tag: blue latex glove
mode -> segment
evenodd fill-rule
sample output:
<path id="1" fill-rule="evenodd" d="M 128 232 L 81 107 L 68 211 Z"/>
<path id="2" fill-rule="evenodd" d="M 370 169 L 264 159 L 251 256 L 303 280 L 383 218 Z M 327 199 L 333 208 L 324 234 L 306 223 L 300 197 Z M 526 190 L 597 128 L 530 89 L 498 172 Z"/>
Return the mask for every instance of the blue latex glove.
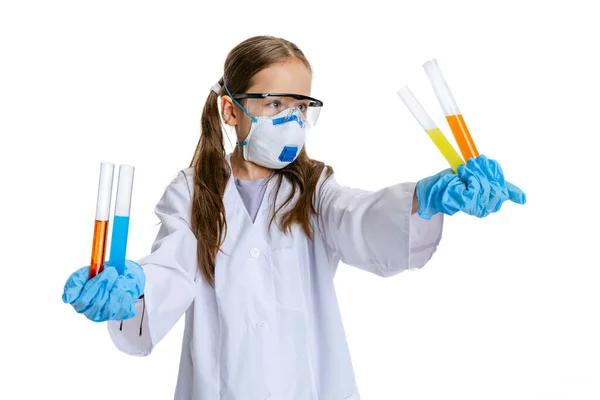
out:
<path id="1" fill-rule="evenodd" d="M 459 211 L 481 218 L 498 211 L 507 199 L 518 204 L 525 204 L 526 196 L 524 192 L 513 184 L 505 181 L 503 173 L 499 163 L 481 155 L 476 158 L 469 159 L 466 164 L 459 166 L 457 175 L 450 169 L 445 170 L 433 176 L 423 179 L 417 183 L 416 192 L 418 200 L 418 216 L 428 220 L 437 213 L 452 215 Z"/>
<path id="2" fill-rule="evenodd" d="M 141 266 L 133 261 L 127 260 L 125 264 L 124 274 L 120 276 L 114 267 L 107 263 L 103 271 L 89 280 L 89 266 L 83 267 L 72 274 L 65 284 L 62 298 L 64 303 L 71 304 L 77 312 L 83 314 L 89 319 L 95 322 L 102 322 L 110 320 L 124 320 L 136 316 L 135 304 L 144 291 L 145 281 L 145 275 Z"/>

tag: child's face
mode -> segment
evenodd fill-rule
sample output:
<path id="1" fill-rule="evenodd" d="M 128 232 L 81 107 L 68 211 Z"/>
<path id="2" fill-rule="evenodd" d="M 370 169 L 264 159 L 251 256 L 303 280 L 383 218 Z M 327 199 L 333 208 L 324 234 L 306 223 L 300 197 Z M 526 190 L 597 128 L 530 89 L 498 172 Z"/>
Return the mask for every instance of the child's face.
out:
<path id="1" fill-rule="evenodd" d="M 310 96 L 311 90 L 312 77 L 309 69 L 300 60 L 294 60 L 274 65 L 263 70 L 254 76 L 246 93 L 275 93 L 298 94 Z M 247 110 L 255 116 L 267 115 L 271 116 L 289 107 L 302 106 L 302 102 L 298 101 L 298 104 L 261 104 L 260 101 L 252 103 L 252 109 Z M 251 118 L 238 107 L 234 105 L 232 111 L 235 115 L 235 123 L 226 122 L 231 125 L 237 125 L 238 141 L 243 141 L 246 137 L 249 131 L 251 124 Z M 247 106 L 246 102 L 242 99 L 241 104 Z"/>

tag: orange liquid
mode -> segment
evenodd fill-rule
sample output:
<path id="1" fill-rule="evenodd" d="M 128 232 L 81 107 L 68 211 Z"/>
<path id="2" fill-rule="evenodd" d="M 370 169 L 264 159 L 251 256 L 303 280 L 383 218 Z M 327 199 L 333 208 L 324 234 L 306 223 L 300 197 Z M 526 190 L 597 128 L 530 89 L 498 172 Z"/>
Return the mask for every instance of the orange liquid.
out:
<path id="1" fill-rule="evenodd" d="M 471 158 L 476 158 L 479 154 L 477 149 L 475 145 L 465 122 L 461 113 L 456 115 L 448 116 L 446 118 L 456 140 L 458 146 L 462 154 L 465 161 Z"/>
<path id="2" fill-rule="evenodd" d="M 108 220 L 103 221 L 95 220 L 91 261 L 89 278 L 91 279 L 102 271 L 104 266 L 106 250 L 108 227 Z"/>

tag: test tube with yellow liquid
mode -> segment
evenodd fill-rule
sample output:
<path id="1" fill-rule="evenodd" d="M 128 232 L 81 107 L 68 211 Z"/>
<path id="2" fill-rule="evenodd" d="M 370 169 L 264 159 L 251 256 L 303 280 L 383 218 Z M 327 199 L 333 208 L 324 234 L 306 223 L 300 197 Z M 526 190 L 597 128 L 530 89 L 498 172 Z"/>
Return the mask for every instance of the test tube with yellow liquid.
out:
<path id="1" fill-rule="evenodd" d="M 460 150 L 465 160 L 472 158 L 476 158 L 479 154 L 471 135 L 449 87 L 441 72 L 436 59 L 433 59 L 426 62 L 423 66 L 443 111 Z"/>
<path id="2" fill-rule="evenodd" d="M 409 86 L 405 86 L 398 91 L 398 94 L 415 118 L 425 131 L 441 153 L 446 159 L 455 173 L 458 171 L 458 166 L 464 164 L 463 160 L 445 136 L 437 126 L 408 87 Z"/>

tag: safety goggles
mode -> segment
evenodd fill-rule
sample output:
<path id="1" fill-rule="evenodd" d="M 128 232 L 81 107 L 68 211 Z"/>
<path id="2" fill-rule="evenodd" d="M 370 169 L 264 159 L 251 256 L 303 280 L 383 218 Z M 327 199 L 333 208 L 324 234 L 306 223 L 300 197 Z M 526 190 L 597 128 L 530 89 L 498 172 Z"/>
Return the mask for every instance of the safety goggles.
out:
<path id="1" fill-rule="evenodd" d="M 279 114 L 285 110 L 291 110 L 290 115 L 297 114 L 302 116 L 309 126 L 315 126 L 318 120 L 321 109 L 324 102 L 308 96 L 296 94 L 276 93 L 239 93 L 230 96 L 251 118 L 264 117 L 272 117 Z"/>

